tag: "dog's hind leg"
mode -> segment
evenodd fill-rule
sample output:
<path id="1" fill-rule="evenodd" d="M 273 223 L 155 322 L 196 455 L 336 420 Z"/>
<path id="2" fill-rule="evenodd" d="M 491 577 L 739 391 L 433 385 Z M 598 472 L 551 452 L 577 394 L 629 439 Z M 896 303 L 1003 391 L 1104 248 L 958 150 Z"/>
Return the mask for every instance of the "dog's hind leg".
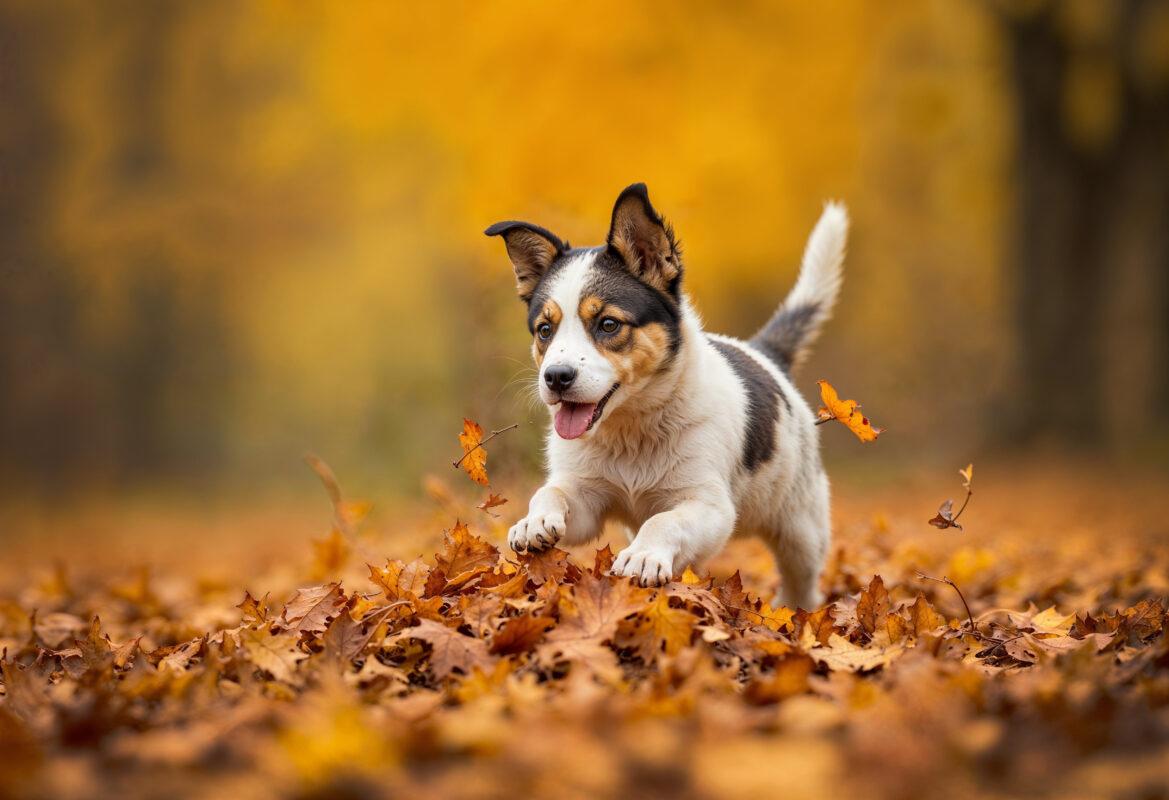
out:
<path id="1" fill-rule="evenodd" d="M 782 516 L 778 530 L 771 532 L 768 542 L 781 574 L 781 591 L 776 600 L 790 608 L 803 608 L 810 611 L 821 605 L 824 599 L 818 585 L 828 553 L 831 538 L 827 483 L 822 475 L 814 489 L 799 507 L 787 510 Z"/>

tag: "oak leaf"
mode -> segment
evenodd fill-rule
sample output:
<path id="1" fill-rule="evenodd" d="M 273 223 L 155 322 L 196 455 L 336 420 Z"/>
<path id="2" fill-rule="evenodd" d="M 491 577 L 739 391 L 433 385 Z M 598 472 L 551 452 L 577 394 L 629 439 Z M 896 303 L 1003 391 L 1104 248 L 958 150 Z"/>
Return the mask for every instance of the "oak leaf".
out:
<path id="1" fill-rule="evenodd" d="M 860 404 L 853 400 L 840 400 L 836 390 L 826 381 L 817 381 L 820 387 L 822 399 L 825 405 L 819 408 L 817 413 L 820 420 L 830 420 L 834 419 L 844 424 L 863 442 L 874 441 L 885 429 L 873 427 L 868 419 L 859 412 Z"/>
<path id="2" fill-rule="evenodd" d="M 487 454 L 485 449 L 482 445 L 483 431 L 482 427 L 469 419 L 464 419 L 463 432 L 459 434 L 459 440 L 464 454 L 459 463 L 471 479 L 484 486 L 489 486 L 486 470 L 486 462 Z"/>
<path id="3" fill-rule="evenodd" d="M 423 640 L 431 645 L 430 663 L 436 677 L 445 678 L 457 670 L 466 675 L 470 675 L 473 668 L 478 667 L 485 671 L 489 669 L 494 661 L 489 652 L 487 644 L 483 640 L 458 633 L 456 630 L 434 621 L 423 618 L 418 626 L 407 629 L 401 633 L 402 637 Z"/>
<path id="4" fill-rule="evenodd" d="M 288 602 L 276 624 L 282 629 L 300 633 L 321 633 L 327 628 L 328 622 L 340 613 L 340 608 L 346 601 L 339 582 L 334 582 L 306 589 L 298 589 L 293 599 Z"/>
<path id="5" fill-rule="evenodd" d="M 249 591 L 245 591 L 245 598 L 235 607 L 243 612 L 243 622 L 248 625 L 264 623 L 268 621 L 268 601 L 269 595 L 267 592 L 260 600 L 256 600 Z"/>
<path id="6" fill-rule="evenodd" d="M 355 621 L 350 613 L 345 612 L 340 614 L 330 622 L 321 639 L 324 649 L 324 654 L 327 659 L 336 663 L 344 663 L 351 660 L 359 654 L 370 640 L 364 630 L 362 623 Z"/>
<path id="7" fill-rule="evenodd" d="M 875 575 L 866 589 L 862 591 L 857 603 L 857 616 L 863 630 L 871 636 L 882 622 L 890 607 L 888 592 L 880 575 Z"/>
<path id="8" fill-rule="evenodd" d="M 947 624 L 946 618 L 935 611 L 923 595 L 918 594 L 913 604 L 909 608 L 909 618 L 912 625 L 912 631 L 915 638 L 932 631 Z"/>
<path id="9" fill-rule="evenodd" d="M 797 610 L 793 619 L 797 638 L 802 648 L 806 650 L 817 644 L 826 645 L 834 633 L 835 627 L 834 611 L 832 606 L 825 606 L 814 612 L 808 612 L 802 609 Z"/>

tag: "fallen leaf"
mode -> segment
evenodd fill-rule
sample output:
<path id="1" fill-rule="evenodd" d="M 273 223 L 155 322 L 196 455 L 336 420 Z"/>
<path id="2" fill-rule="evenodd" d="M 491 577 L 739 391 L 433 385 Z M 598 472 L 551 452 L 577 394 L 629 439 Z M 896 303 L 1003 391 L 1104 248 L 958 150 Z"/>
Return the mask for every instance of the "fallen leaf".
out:
<path id="1" fill-rule="evenodd" d="M 282 629 L 297 632 L 320 633 L 326 629 L 328 622 L 340 612 L 340 607 L 346 602 L 339 583 L 334 582 L 306 589 L 298 589 L 293 599 L 287 603 L 277 624 Z"/>
<path id="2" fill-rule="evenodd" d="M 423 619 L 418 626 L 404 630 L 401 635 L 406 638 L 422 639 L 431 645 L 430 664 L 437 678 L 446 678 L 456 670 L 466 675 L 471 674 L 471 670 L 476 667 L 486 671 L 490 668 L 494 660 L 489 653 L 488 646 L 483 640 L 461 634 L 455 630 L 432 620 Z"/>
<path id="3" fill-rule="evenodd" d="M 266 593 L 258 602 L 248 591 L 245 591 L 245 598 L 235 607 L 243 611 L 244 616 L 243 622 L 248 625 L 265 623 L 268 619 L 268 602 L 269 594 Z"/>
<path id="4" fill-rule="evenodd" d="M 430 570 L 420 557 L 411 563 L 388 559 L 385 569 L 378 568 L 367 564 L 370 574 L 370 581 L 383 590 L 388 601 L 395 601 L 421 597 L 425 591 Z"/>
<path id="5" fill-rule="evenodd" d="M 298 683 L 295 673 L 298 664 L 308 656 L 297 648 L 298 635 L 284 632 L 272 634 L 266 627 L 258 630 L 245 629 L 240 632 L 240 638 L 243 648 L 255 666 L 269 673 L 277 680 L 292 684 Z"/>
<path id="6" fill-rule="evenodd" d="M 555 620 L 549 617 L 536 615 L 533 611 L 528 611 L 517 617 L 509 618 L 492 638 L 490 652 L 494 654 L 508 655 L 531 650 L 543 637 L 545 632 L 555 624 Z"/>
<path id="7" fill-rule="evenodd" d="M 499 556 L 498 549 L 486 542 L 470 534 L 468 527 L 460 521 L 456 521 L 455 527 L 445 533 L 445 545 L 443 551 L 435 556 L 435 560 L 449 581 L 454 581 L 466 573 L 489 569 L 495 566 Z"/>

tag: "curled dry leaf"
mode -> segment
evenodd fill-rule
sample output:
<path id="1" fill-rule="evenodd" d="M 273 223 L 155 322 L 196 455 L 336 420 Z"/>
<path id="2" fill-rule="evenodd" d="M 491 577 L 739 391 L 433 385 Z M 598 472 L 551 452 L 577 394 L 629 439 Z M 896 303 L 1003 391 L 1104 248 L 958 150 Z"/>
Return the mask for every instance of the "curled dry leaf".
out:
<path id="1" fill-rule="evenodd" d="M 962 526 L 954 521 L 952 506 L 954 502 L 950 498 L 941 504 L 936 515 L 928 521 L 929 524 L 940 529 L 955 528 L 962 531 Z"/>
<path id="2" fill-rule="evenodd" d="M 835 419 L 845 425 L 863 442 L 869 442 L 874 440 L 886 429 L 873 427 L 869 419 L 860 413 L 860 404 L 853 400 L 840 400 L 836 390 L 826 381 L 817 381 L 820 387 L 822 399 L 825 405 L 818 409 L 817 414 L 821 421 L 831 420 Z"/>

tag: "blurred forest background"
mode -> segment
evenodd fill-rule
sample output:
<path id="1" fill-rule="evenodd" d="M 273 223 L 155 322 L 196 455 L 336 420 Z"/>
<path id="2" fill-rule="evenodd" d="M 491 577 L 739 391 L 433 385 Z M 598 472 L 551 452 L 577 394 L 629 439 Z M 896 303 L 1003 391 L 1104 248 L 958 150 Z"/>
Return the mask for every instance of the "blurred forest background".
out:
<path id="1" fill-rule="evenodd" d="M 685 243 L 688 287 L 713 330 L 747 335 L 790 289 L 805 239 L 827 197 L 847 201 L 855 222 L 841 307 L 798 382 L 810 399 L 820 377 L 857 399 L 890 434 L 866 449 L 838 430 L 822 437 L 833 469 L 863 476 L 923 463 L 955 467 L 983 453 L 1075 452 L 1078 457 L 1164 465 L 1169 444 L 1169 20 L 1169 3 L 1144 0 L 1029 2 L 913 0 L 879 3 L 530 3 L 60 2 L 2 0 L 0 18 L 0 489 L 9 502 L 168 493 L 192 497 L 246 497 L 317 488 L 299 456 L 308 449 L 323 455 L 356 493 L 416 495 L 422 475 L 449 469 L 463 415 L 492 428 L 529 420 L 492 451 L 497 470 L 534 474 L 544 413 L 527 402 L 528 335 L 503 247 L 480 232 L 497 219 L 531 219 L 579 245 L 600 242 L 617 192 L 640 180 Z"/>

